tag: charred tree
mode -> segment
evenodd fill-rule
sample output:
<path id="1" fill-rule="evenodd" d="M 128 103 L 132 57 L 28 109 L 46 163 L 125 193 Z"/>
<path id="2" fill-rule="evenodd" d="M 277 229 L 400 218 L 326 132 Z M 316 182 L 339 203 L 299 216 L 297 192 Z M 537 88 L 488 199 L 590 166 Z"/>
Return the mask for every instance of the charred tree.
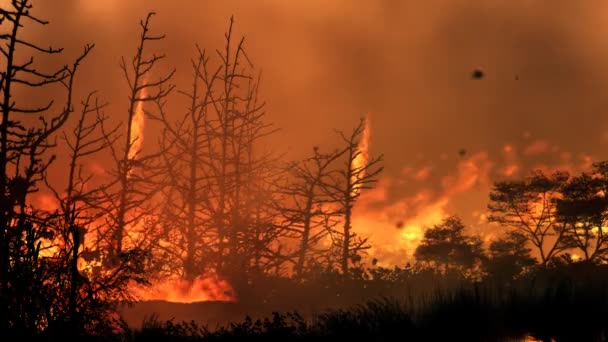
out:
<path id="1" fill-rule="evenodd" d="M 331 209 L 332 197 L 328 195 L 324 186 L 334 169 L 331 169 L 341 155 L 338 151 L 327 154 L 321 153 L 317 147 L 313 149 L 314 156 L 300 162 L 290 162 L 285 170 L 289 177 L 286 185 L 280 190 L 284 197 L 284 203 L 279 204 L 282 215 L 283 223 L 291 236 L 300 242 L 294 257 L 294 276 L 297 280 L 302 277 L 307 260 L 314 262 L 321 255 L 329 252 L 328 248 L 320 246 L 320 242 L 327 239 L 332 230 L 338 223 L 335 211 Z"/>
<path id="2" fill-rule="evenodd" d="M 0 73 L 0 91 L 2 95 L 2 118 L 0 128 L 0 331 L 36 331 L 43 328 L 55 319 L 52 307 L 59 299 L 52 289 L 56 285 L 49 281 L 56 273 L 68 270 L 54 267 L 52 259 L 46 258 L 54 246 L 55 236 L 60 233 L 52 223 L 58 216 L 32 207 L 32 194 L 38 191 L 38 184 L 43 180 L 44 174 L 55 158 L 51 151 L 55 146 L 54 135 L 68 119 L 72 111 L 72 98 L 77 68 L 93 46 L 87 46 L 84 52 L 70 67 L 66 66 L 50 72 L 39 71 L 34 62 L 34 57 L 45 57 L 61 53 L 63 49 L 45 48 L 34 42 L 22 38 L 22 27 L 33 24 L 45 25 L 49 23 L 32 15 L 32 6 L 29 0 L 16 0 L 0 8 L 0 22 L 4 30 L 0 37 L 4 44 L 1 48 L 4 69 Z M 42 104 L 23 105 L 19 97 L 39 98 L 44 89 L 63 86 L 65 93 L 62 109 L 55 111 L 52 100 Z"/>
<path id="3" fill-rule="evenodd" d="M 140 22 L 141 32 L 135 54 L 129 65 L 123 57 L 121 67 L 129 88 L 128 104 L 126 122 L 126 134 L 110 146 L 115 166 L 113 172 L 114 180 L 105 185 L 104 191 L 105 197 L 101 199 L 97 206 L 105 211 L 107 224 L 104 229 L 100 229 L 100 242 L 105 240 L 105 246 L 100 246 L 99 250 L 105 250 L 109 266 L 120 262 L 127 253 L 136 252 L 146 254 L 156 235 L 152 233 L 157 229 L 154 225 L 148 225 L 144 220 L 153 214 L 155 203 L 151 200 L 160 190 L 158 179 L 162 172 L 158 167 L 158 154 L 142 155 L 144 104 L 163 101 L 175 87 L 169 83 L 175 72 L 175 69 L 164 75 L 154 78 L 153 73 L 156 66 L 164 59 L 165 55 L 147 54 L 148 44 L 164 39 L 164 35 L 155 36 L 150 33 L 150 22 L 155 13 L 150 12 L 145 20 Z M 133 230 L 133 234 L 128 234 L 129 229 Z M 121 138 L 123 143 L 119 144 Z"/>
<path id="4" fill-rule="evenodd" d="M 204 257 L 205 241 L 209 241 L 208 214 L 204 210 L 204 204 L 208 199 L 207 186 L 210 180 L 209 172 L 205 168 L 209 155 L 205 153 L 209 147 L 211 137 L 206 130 L 206 118 L 212 108 L 211 92 L 219 76 L 219 67 L 210 76 L 208 68 L 209 58 L 204 51 L 197 49 L 199 55 L 192 62 L 193 80 L 191 92 L 179 92 L 187 97 L 189 104 L 188 112 L 176 121 L 167 116 L 163 101 L 156 101 L 158 115 L 150 118 L 160 121 L 163 126 L 161 144 L 163 168 L 166 172 L 163 194 L 166 199 L 163 214 L 162 224 L 164 228 L 164 239 L 169 243 L 156 247 L 170 260 L 177 260 L 176 269 L 181 270 L 179 275 L 190 280 L 202 274 L 206 268 L 203 264 Z M 208 85 L 201 81 L 202 77 L 207 79 Z"/>
<path id="5" fill-rule="evenodd" d="M 104 184 L 86 171 L 85 164 L 100 153 L 107 151 L 116 138 L 120 125 L 104 133 L 101 127 L 107 123 L 107 116 L 101 111 L 106 104 L 101 104 L 93 97 L 95 93 L 90 93 L 82 104 L 82 109 L 74 128 L 68 132 L 64 132 L 62 138 L 69 151 L 67 179 L 62 190 L 57 190 L 57 185 L 48 176 L 44 178 L 48 189 L 52 191 L 59 205 L 58 234 L 57 244 L 61 247 L 54 257 L 58 268 L 54 275 L 54 284 L 59 298 L 68 297 L 55 303 L 54 311 L 58 320 L 49 326 L 57 333 L 64 334 L 61 330 L 67 330 L 71 336 L 84 334 L 92 329 L 97 332 L 107 329 L 115 308 L 112 304 L 117 300 L 133 300 L 127 289 L 128 282 L 144 283 L 146 277 L 136 265 L 141 261 L 134 258 L 125 258 L 120 265 L 111 269 L 97 267 L 101 264 L 101 253 L 95 249 L 95 224 L 104 217 L 89 203 L 96 203 Z"/>
<path id="6" fill-rule="evenodd" d="M 161 144 L 163 163 L 166 174 L 164 195 L 167 203 L 163 211 L 163 225 L 167 241 L 175 241 L 177 247 L 172 250 L 160 246 L 161 251 L 175 261 L 183 276 L 189 279 L 199 276 L 210 270 L 216 270 L 221 273 L 244 274 L 246 269 L 269 252 L 268 246 L 274 239 L 273 226 L 270 212 L 272 196 L 268 196 L 268 185 L 271 181 L 273 158 L 259 147 L 260 140 L 273 132 L 270 125 L 264 122 L 264 103 L 258 103 L 259 76 L 253 73 L 253 66 L 247 57 L 244 47 L 244 38 L 235 42 L 233 35 L 233 19 L 225 35 L 225 49 L 215 51 L 220 58 L 213 59 L 203 50 L 197 49 L 198 55 L 192 62 L 193 81 L 191 91 L 181 93 L 188 98 L 188 112 L 176 120 L 167 115 L 162 102 L 157 101 L 158 115 L 154 117 L 162 123 L 164 128 Z"/>
<path id="7" fill-rule="evenodd" d="M 367 239 L 358 238 L 352 230 L 352 218 L 353 208 L 363 190 L 370 189 L 377 183 L 379 175 L 384 168 L 380 165 L 383 157 L 369 158 L 368 156 L 366 136 L 368 127 L 366 119 L 361 119 L 358 125 L 349 136 L 342 132 L 338 132 L 346 146 L 341 151 L 343 165 L 331 177 L 330 181 L 324 185 L 333 198 L 343 219 L 343 223 L 341 231 L 334 230 L 334 240 L 339 250 L 341 271 L 345 275 L 349 275 L 349 261 L 357 262 L 361 258 L 359 253 L 368 248 Z"/>

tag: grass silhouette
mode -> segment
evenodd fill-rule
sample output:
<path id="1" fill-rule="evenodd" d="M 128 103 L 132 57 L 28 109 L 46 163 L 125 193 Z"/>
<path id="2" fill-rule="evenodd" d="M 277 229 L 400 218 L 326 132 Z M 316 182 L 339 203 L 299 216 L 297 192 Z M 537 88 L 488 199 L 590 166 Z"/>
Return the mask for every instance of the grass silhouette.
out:
<path id="1" fill-rule="evenodd" d="M 475 283 L 465 284 L 453 289 L 439 289 L 422 301 L 405 300 L 388 297 L 371 299 L 362 304 L 336 309 L 327 310 L 307 319 L 293 312 L 283 314 L 275 312 L 269 318 L 254 320 L 248 317 L 242 321 L 211 329 L 193 323 L 161 321 L 154 317 L 147 320 L 141 329 L 129 332 L 126 340 L 141 341 L 151 338 L 170 341 L 207 341 L 240 339 L 296 341 L 325 339 L 338 340 L 347 339 L 373 341 L 403 340 L 408 341 L 522 341 L 527 335 L 543 341 L 608 341 L 608 279 L 605 268 L 594 266 L 574 264 L 558 268 L 544 268 L 505 285 L 491 280 Z"/>

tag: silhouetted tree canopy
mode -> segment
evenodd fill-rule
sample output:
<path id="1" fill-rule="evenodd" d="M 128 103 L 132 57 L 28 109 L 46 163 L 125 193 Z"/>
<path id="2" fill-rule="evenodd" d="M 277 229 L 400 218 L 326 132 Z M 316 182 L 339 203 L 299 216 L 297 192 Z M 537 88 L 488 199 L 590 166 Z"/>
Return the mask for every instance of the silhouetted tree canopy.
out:
<path id="1" fill-rule="evenodd" d="M 605 261 L 608 250 L 608 238 L 606 229 L 608 214 L 608 199 L 605 195 L 608 188 L 608 175 L 600 164 L 596 164 L 592 173 L 583 173 L 579 176 L 573 177 L 564 185 L 561 191 L 562 196 L 556 200 L 558 220 L 566 226 L 567 232 L 565 237 L 569 245 L 575 247 L 583 260 L 592 261 Z"/>
<path id="2" fill-rule="evenodd" d="M 488 258 L 485 263 L 484 269 L 492 278 L 504 281 L 508 281 L 514 279 L 528 268 L 536 264 L 536 260 L 530 255 L 531 250 L 526 247 L 527 240 L 526 237 L 516 232 L 508 232 L 505 236 L 496 240 L 491 242 L 488 251 Z"/>
<path id="3" fill-rule="evenodd" d="M 495 222 L 523 236 L 533 246 L 540 257 L 542 264 L 546 264 L 551 258 L 570 247 L 565 239 L 566 231 L 566 225 L 556 219 L 556 199 L 560 194 L 561 189 L 567 183 L 569 176 L 566 172 L 556 172 L 550 175 L 546 175 L 539 170 L 522 180 L 518 181 L 506 181 L 496 182 L 490 194 L 490 201 L 488 208 L 491 214 L 488 218 L 490 222 Z"/>
<path id="4" fill-rule="evenodd" d="M 425 232 L 424 237 L 415 252 L 415 258 L 419 261 L 432 265 L 446 272 L 453 270 L 467 271 L 472 269 L 485 258 L 484 257 L 481 238 L 465 234 L 465 227 L 460 218 L 453 216 L 444 218 L 443 222 L 430 228 Z"/>

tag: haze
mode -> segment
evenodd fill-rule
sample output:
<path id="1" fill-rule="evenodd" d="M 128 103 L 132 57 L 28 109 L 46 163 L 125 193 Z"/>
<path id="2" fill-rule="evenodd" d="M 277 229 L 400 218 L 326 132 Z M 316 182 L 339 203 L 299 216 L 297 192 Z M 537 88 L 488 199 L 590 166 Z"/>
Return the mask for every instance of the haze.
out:
<path id="1" fill-rule="evenodd" d="M 360 1 L 255 1 L 136 1 L 68 0 L 37 2 L 38 9 L 52 24 L 44 29 L 45 40 L 66 48 L 67 55 L 77 55 L 86 42 L 96 42 L 97 48 L 84 67 L 80 81 L 82 95 L 95 88 L 110 105 L 107 112 L 118 118 L 126 112 L 126 84 L 118 67 L 121 56 L 131 56 L 138 36 L 138 20 L 151 10 L 158 12 L 153 31 L 168 35 L 158 48 L 167 54 L 166 70 L 177 67 L 176 85 L 183 91 L 190 83 L 190 60 L 197 44 L 210 50 L 220 46 L 231 15 L 235 17 L 237 34 L 245 34 L 249 58 L 262 73 L 262 97 L 267 103 L 268 119 L 281 130 L 268 141 L 289 159 L 303 158 L 315 145 L 330 150 L 335 142 L 334 129 L 349 130 L 368 112 L 371 120 L 371 154 L 385 154 L 385 172 L 379 188 L 368 195 L 358 211 L 358 228 L 380 242 L 375 253 L 396 263 L 401 259 L 394 253 L 405 250 L 410 253 L 424 226 L 439 220 L 443 214 L 459 214 L 487 237 L 493 235 L 483 220 L 489 186 L 500 177 L 521 177 L 534 168 L 561 168 L 573 171 L 587 168 L 592 161 L 606 159 L 608 136 L 604 111 L 608 104 L 604 91 L 608 85 L 608 26 L 603 15 L 608 4 L 601 1 L 487 1 Z M 146 146 L 156 143 L 154 127 L 146 128 Z M 486 76 L 480 80 L 471 79 L 473 69 L 482 69 Z M 183 112 L 186 108 L 174 97 L 175 111 Z M 398 237 L 403 244 L 389 246 Z M 404 222 L 404 228 L 396 229 L 397 222 Z"/>

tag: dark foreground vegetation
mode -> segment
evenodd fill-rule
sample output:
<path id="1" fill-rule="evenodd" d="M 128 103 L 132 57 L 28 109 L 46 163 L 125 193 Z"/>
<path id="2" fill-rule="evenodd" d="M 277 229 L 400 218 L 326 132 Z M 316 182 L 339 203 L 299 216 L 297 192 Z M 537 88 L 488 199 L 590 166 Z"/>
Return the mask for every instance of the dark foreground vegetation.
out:
<path id="1" fill-rule="evenodd" d="M 341 307 L 303 313 L 299 311 L 270 312 L 273 305 L 260 303 L 248 308 L 253 311 L 257 308 L 257 317 L 251 316 L 226 324 L 209 326 L 193 321 L 163 320 L 154 315 L 147 317 L 140 329 L 126 329 L 122 334 L 103 337 L 117 340 L 142 341 L 153 339 L 170 341 L 254 339 L 265 340 L 313 340 L 327 338 L 334 340 L 401 341 L 517 341 L 529 337 L 544 341 L 606 341 L 608 337 L 608 269 L 583 263 L 555 265 L 537 270 L 505 285 L 496 283 L 491 280 L 473 283 L 454 277 L 446 284 L 446 276 L 424 272 L 414 273 L 404 270 L 392 270 L 398 277 L 391 280 L 369 279 L 349 280 L 346 287 L 330 276 L 318 282 L 315 289 L 304 285 L 281 289 L 275 287 L 269 291 L 278 296 L 291 294 L 296 291 L 302 296 L 296 305 L 320 299 L 315 297 L 320 291 L 327 300 L 324 304 L 317 302 L 318 307 Z M 407 286 L 434 280 L 447 286 L 443 288 L 429 286 L 416 288 Z M 349 304 L 365 297 L 371 298 L 371 293 L 384 293 L 374 299 L 362 300 L 360 305 Z M 200 315 L 205 315 L 208 310 L 215 311 L 211 304 L 199 306 Z M 246 312 L 245 304 L 226 304 L 226 308 L 233 305 Z M 339 290 L 346 298 L 339 299 L 334 295 Z M 291 304 L 283 301 L 277 307 L 285 307 Z M 168 305 L 156 308 L 170 310 Z"/>

